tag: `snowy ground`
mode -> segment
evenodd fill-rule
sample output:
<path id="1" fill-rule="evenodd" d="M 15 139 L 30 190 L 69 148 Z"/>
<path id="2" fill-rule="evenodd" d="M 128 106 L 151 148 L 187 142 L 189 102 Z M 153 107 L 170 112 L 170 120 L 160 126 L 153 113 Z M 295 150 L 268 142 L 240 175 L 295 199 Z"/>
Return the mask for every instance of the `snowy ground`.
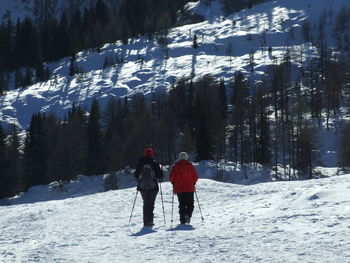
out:
<path id="1" fill-rule="evenodd" d="M 11 206 L 0 206 L 0 262 L 156 262 L 318 262 L 334 262 L 341 263 L 350 262 L 350 174 L 315 180 L 287 182 L 271 182 L 252 185 L 244 185 L 221 183 L 207 179 L 199 179 L 197 191 L 204 218 L 203 223 L 196 204 L 191 225 L 178 226 L 177 199 L 174 206 L 174 225 L 170 229 L 171 209 L 171 186 L 169 182 L 162 183 L 166 221 L 164 225 L 160 194 L 157 198 L 155 212 L 155 226 L 153 230 L 142 228 L 142 200 L 138 195 L 130 229 L 128 222 L 136 191 L 134 187 L 124 189 L 53 201 L 24 203 Z"/>

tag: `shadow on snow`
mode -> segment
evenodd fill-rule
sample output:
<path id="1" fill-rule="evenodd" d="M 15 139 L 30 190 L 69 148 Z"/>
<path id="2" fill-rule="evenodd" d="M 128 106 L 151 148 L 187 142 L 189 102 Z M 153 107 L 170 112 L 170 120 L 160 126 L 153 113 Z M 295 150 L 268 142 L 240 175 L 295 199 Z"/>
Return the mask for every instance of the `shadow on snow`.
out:
<path id="1" fill-rule="evenodd" d="M 177 227 L 171 228 L 168 230 L 166 231 L 191 231 L 196 229 L 191 225 L 179 224 L 180 225 L 175 226 Z"/>
<path id="2" fill-rule="evenodd" d="M 141 236 L 157 232 L 153 229 L 151 228 L 153 227 L 143 227 L 139 232 L 133 233 L 129 236 Z"/>

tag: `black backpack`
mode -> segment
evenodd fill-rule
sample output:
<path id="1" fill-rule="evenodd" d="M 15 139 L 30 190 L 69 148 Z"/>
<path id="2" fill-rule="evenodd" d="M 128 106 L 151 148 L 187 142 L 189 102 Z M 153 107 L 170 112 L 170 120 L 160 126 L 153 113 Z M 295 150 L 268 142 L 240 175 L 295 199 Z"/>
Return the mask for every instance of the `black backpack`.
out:
<path id="1" fill-rule="evenodd" d="M 145 190 L 152 190 L 156 188 L 157 184 L 155 173 L 150 164 L 145 164 L 143 167 L 141 172 L 140 175 L 139 185 L 140 189 Z"/>

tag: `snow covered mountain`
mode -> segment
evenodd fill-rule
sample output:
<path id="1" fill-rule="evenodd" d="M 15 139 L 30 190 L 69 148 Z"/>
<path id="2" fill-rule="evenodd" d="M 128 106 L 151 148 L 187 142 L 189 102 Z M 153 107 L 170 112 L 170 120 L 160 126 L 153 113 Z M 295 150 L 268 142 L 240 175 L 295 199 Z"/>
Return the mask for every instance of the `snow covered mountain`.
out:
<path id="1" fill-rule="evenodd" d="M 209 179 L 200 179 L 197 185 L 197 193 L 204 219 L 203 223 L 196 201 L 191 225 L 178 225 L 177 197 L 175 199 L 173 216 L 174 222 L 171 228 L 172 195 L 170 182 L 162 183 L 166 223 L 164 223 L 160 194 L 157 198 L 155 210 L 155 225 L 154 229 L 142 228 L 142 201 L 138 195 L 130 226 L 128 223 L 136 192 L 135 187 L 112 191 L 92 194 L 92 185 L 102 185 L 97 176 L 69 186 L 66 193 L 56 192 L 67 199 L 44 202 L 33 202 L 34 192 L 28 192 L 26 199 L 16 205 L 8 206 L 0 206 L 0 262 L 8 263 L 31 262 L 150 262 L 284 262 L 330 262 L 339 263 L 350 262 L 350 241 L 349 237 L 350 225 L 349 209 L 350 201 L 350 174 L 322 179 L 304 181 L 264 183 L 248 185 L 220 183 Z"/>
<path id="2" fill-rule="evenodd" d="M 23 129 L 27 128 L 33 112 L 53 112 L 62 117 L 73 103 L 88 107 L 95 96 L 103 105 L 112 96 L 119 97 L 140 92 L 149 95 L 154 91 L 168 90 L 173 82 L 181 76 L 191 76 L 197 78 L 209 73 L 218 78 L 224 77 L 226 81 L 232 78 L 234 72 L 240 70 L 244 73 L 250 73 L 251 81 L 259 81 L 263 76 L 267 66 L 282 60 L 288 49 L 292 53 L 292 63 L 297 67 L 308 63 L 312 57 L 316 55 L 315 48 L 309 41 L 306 45 L 301 28 L 306 19 L 316 26 L 321 16 L 331 10 L 334 15 L 349 1 L 343 0 L 321 0 L 297 1 L 277 0 L 264 3 L 225 17 L 222 11 L 219 1 L 204 1 L 210 5 L 199 2 L 192 2 L 187 5 L 187 10 L 201 15 L 205 18 L 204 22 L 172 28 L 167 36 L 167 45 L 161 44 L 155 39 L 149 40 L 147 36 L 130 40 L 128 45 L 117 43 L 106 44 L 99 53 L 89 50 L 80 52 L 77 57 L 77 64 L 82 73 L 72 77 L 68 75 L 70 57 L 48 65 L 53 74 L 49 81 L 33 85 L 28 88 L 8 91 L 6 95 L 0 98 L 0 120 L 7 124 L 14 123 Z M 324 30 L 329 46 L 335 45 L 332 36 L 333 25 L 327 23 Z M 199 47 L 195 50 L 192 46 L 194 34 L 197 36 Z M 107 60 L 114 61 L 110 67 L 102 68 Z M 316 35 L 316 29 L 312 28 L 312 33 Z M 7 1 L 13 4 L 17 1 Z"/>

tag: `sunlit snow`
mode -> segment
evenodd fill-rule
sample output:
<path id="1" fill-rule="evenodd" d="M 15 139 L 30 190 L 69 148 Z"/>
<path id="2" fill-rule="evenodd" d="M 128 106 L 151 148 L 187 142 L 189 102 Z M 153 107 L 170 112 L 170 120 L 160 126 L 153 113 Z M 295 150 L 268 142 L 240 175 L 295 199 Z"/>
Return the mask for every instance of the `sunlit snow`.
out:
<path id="1" fill-rule="evenodd" d="M 142 200 L 138 194 L 130 226 L 129 219 L 137 188 L 131 186 L 123 189 L 100 193 L 102 186 L 101 177 L 81 178 L 76 183 L 68 184 L 63 192 L 43 186 L 34 187 L 23 196 L 13 200 L 16 205 L 8 206 L 0 206 L 0 262 L 169 262 L 328 262 L 341 263 L 350 262 L 350 240 L 348 234 L 350 230 L 350 174 L 322 179 L 290 182 L 269 182 L 249 185 L 222 183 L 207 179 L 200 179 L 197 185 L 197 193 L 204 220 L 202 222 L 196 199 L 191 225 L 179 225 L 177 197 L 175 197 L 173 217 L 174 221 L 171 228 L 172 195 L 170 182 L 162 182 L 162 189 L 166 222 L 164 222 L 160 194 L 157 198 L 155 210 L 155 225 L 153 229 L 142 227 Z M 124 187 L 128 181 L 132 182 L 132 176 L 124 175 Z M 38 202 L 40 198 L 57 199 L 52 201 Z M 205 169 L 197 167 L 202 177 Z"/>

